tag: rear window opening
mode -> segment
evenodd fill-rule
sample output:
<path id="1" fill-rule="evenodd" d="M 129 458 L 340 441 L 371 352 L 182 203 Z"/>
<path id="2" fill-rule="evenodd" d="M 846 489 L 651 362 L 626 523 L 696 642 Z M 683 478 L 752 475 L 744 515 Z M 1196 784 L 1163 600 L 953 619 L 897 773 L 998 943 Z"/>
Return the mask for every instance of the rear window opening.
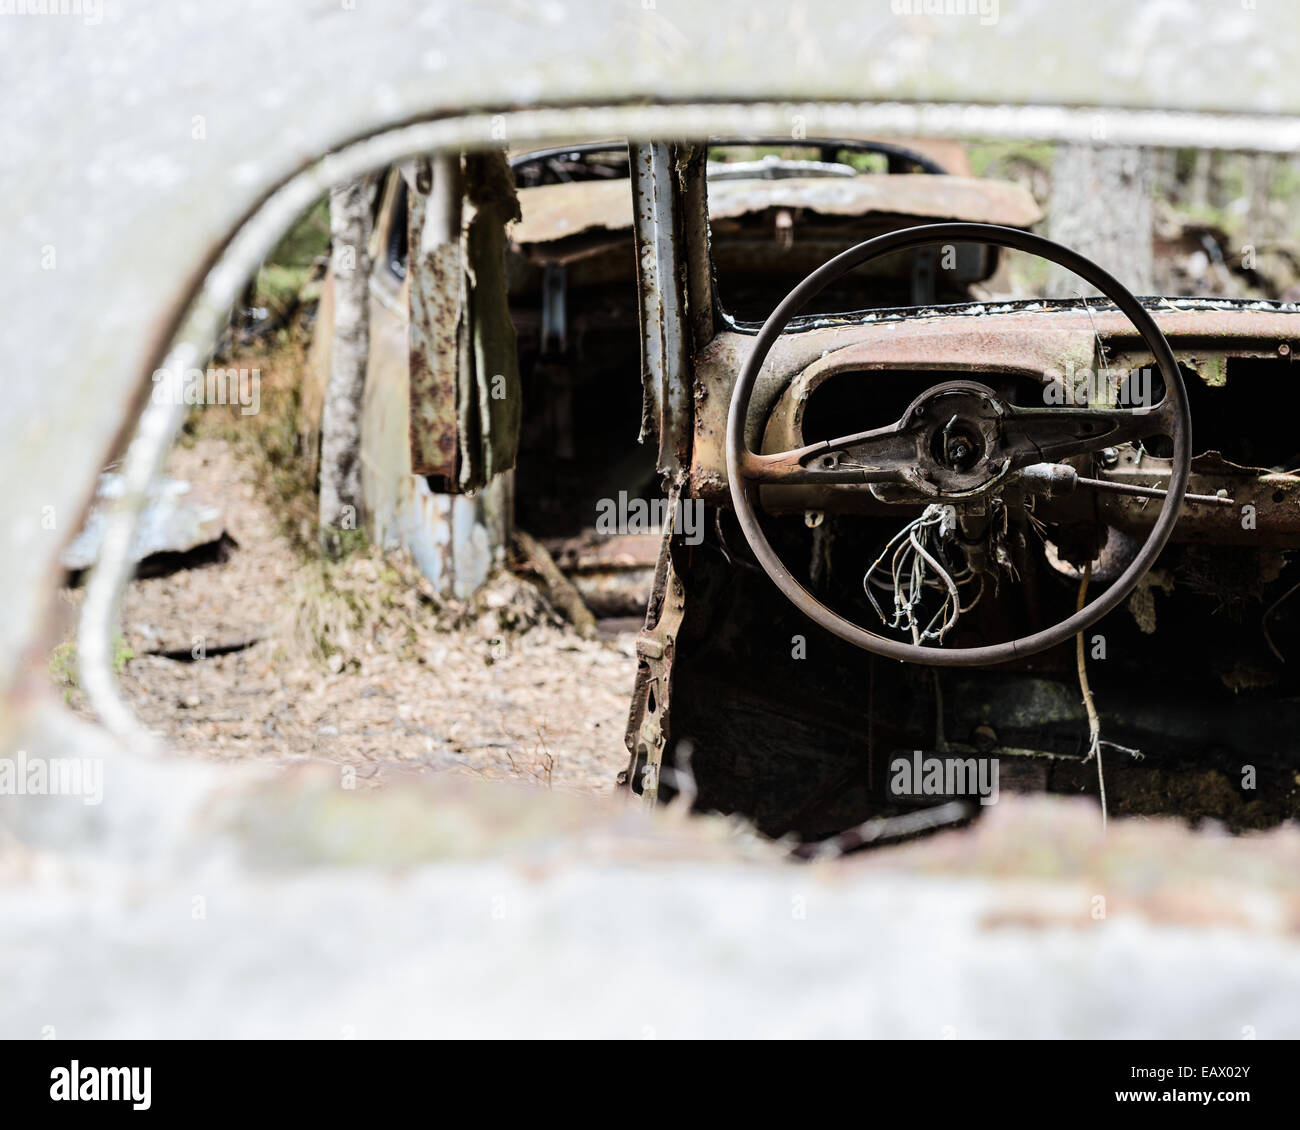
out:
<path id="1" fill-rule="evenodd" d="M 713 221 L 712 253 L 720 305 L 741 323 L 762 323 L 791 290 L 825 262 L 859 242 L 908 225 L 907 217 L 884 218 L 878 222 L 849 223 L 842 217 L 824 217 L 800 210 L 775 209 L 749 217 Z M 845 275 L 808 300 L 801 313 L 810 316 L 907 307 L 956 304 L 972 300 L 972 285 L 995 274 L 999 260 L 998 248 L 979 244 L 956 244 L 957 253 L 952 265 L 945 268 L 937 245 L 880 257 Z M 785 239 L 790 243 L 780 255 L 772 253 Z"/>

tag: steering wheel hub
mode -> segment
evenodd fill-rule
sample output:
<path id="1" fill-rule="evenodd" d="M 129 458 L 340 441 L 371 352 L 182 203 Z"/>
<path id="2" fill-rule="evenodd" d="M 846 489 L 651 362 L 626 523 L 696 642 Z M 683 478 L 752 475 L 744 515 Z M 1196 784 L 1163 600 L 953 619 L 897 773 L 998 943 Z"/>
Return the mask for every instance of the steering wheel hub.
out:
<path id="1" fill-rule="evenodd" d="M 914 401 L 904 413 L 901 425 L 915 436 L 916 444 L 915 468 L 924 494 L 931 499 L 952 500 L 983 493 L 1001 481 L 1009 464 L 1002 451 L 1001 423 L 1006 413 L 1002 402 L 992 390 L 976 382 L 952 381 L 929 389 Z"/>

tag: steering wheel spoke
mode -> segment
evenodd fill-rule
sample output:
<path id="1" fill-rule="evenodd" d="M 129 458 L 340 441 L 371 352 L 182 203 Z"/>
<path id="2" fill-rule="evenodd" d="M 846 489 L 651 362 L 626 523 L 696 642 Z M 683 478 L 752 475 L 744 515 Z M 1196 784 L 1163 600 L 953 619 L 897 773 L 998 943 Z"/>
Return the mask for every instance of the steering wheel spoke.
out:
<path id="1" fill-rule="evenodd" d="M 1067 457 L 1087 454 L 1159 434 L 1171 434 L 1171 424 L 1165 401 L 1156 406 L 1120 409 L 1097 407 L 1056 407 L 1034 408 L 1007 406 L 1003 428 L 1004 440 L 1014 470 L 1040 462 L 1059 462 Z"/>
<path id="2" fill-rule="evenodd" d="M 863 484 L 907 481 L 916 456 L 916 441 L 914 435 L 898 423 L 777 453 L 760 454 L 745 450 L 742 466 L 743 475 L 751 481 L 770 484 Z"/>

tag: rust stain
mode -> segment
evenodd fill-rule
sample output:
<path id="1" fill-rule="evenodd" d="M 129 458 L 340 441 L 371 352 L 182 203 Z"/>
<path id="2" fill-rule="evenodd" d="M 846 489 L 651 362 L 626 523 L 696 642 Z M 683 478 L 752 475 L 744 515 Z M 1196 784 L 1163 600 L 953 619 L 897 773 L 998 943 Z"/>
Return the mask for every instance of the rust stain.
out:
<path id="1" fill-rule="evenodd" d="M 428 285 L 411 286 L 409 334 L 410 350 L 410 442 L 412 474 L 440 477 L 453 485 L 458 479 L 459 448 L 457 402 L 457 364 L 461 315 L 461 264 L 458 244 L 439 245 L 424 254 L 421 267 L 412 277 Z"/>

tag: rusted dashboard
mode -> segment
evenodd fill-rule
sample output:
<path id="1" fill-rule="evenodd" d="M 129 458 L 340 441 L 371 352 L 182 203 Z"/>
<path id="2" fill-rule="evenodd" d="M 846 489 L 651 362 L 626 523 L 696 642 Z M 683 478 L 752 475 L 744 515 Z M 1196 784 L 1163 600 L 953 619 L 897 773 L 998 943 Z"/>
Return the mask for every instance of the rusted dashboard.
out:
<path id="1" fill-rule="evenodd" d="M 1105 303 L 1035 301 L 896 311 L 803 320 L 779 339 L 757 384 L 745 427 L 752 450 L 777 452 L 894 421 L 918 393 L 939 382 L 961 378 L 986 384 L 1011 403 L 1033 408 L 1061 402 L 1147 404 L 1163 395 L 1153 359 L 1124 316 Z M 1293 304 L 1157 298 L 1144 302 L 1172 345 L 1187 386 L 1193 423 L 1192 493 L 1230 497 L 1234 506 L 1187 505 L 1174 534 L 1174 541 L 1280 547 L 1300 545 L 1300 433 L 1290 407 L 1296 398 L 1294 348 L 1300 344 L 1300 307 Z M 733 327 L 719 334 L 699 356 L 695 376 L 696 414 L 690 486 L 708 502 L 729 503 L 724 444 L 728 400 L 735 376 L 754 341 L 754 327 Z M 768 513 L 838 512 L 884 515 L 903 511 L 861 486 L 764 486 L 760 500 Z M 1082 492 L 1052 501 L 1042 517 L 1060 520 L 1095 519 L 1135 535 L 1149 529 L 1160 507 L 1154 499 Z M 1159 439 L 1108 449 L 1083 472 L 1120 483 L 1161 488 L 1168 480 L 1171 462 Z"/>

